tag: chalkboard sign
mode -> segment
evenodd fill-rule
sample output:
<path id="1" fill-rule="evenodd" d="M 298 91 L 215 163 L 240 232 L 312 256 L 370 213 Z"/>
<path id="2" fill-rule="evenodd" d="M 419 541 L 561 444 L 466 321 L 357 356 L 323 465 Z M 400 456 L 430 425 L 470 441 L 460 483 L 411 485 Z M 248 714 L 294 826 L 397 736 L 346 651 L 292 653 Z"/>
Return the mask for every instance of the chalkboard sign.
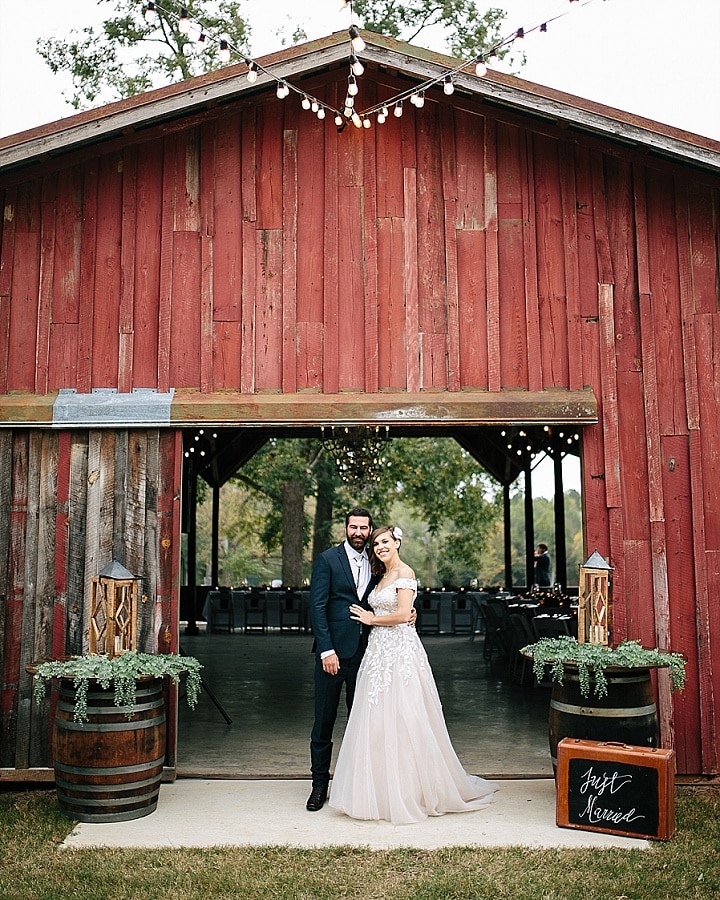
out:
<path id="1" fill-rule="evenodd" d="M 557 825 L 652 839 L 668 839 L 674 830 L 674 751 L 566 738 L 558 744 L 558 774 Z"/>

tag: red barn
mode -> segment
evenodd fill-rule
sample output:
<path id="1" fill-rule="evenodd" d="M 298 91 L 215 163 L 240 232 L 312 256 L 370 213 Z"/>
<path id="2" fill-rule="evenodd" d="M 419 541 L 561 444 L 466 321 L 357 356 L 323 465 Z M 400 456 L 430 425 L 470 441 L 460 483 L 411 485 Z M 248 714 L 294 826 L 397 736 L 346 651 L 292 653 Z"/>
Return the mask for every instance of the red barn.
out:
<path id="1" fill-rule="evenodd" d="M 680 773 L 717 773 L 720 663 L 720 534 L 719 368 L 720 144 L 499 73 L 480 78 L 447 58 L 368 34 L 358 104 L 369 110 L 425 87 L 425 104 L 379 125 L 374 109 L 368 128 L 332 124 L 347 89 L 349 46 L 344 32 L 264 59 L 260 78 L 251 84 L 243 64 L 0 140 L 0 185 L 3 213 L 0 250 L 0 766 L 7 779 L 49 765 L 48 710 L 31 705 L 29 661 L 84 648 L 90 580 L 114 557 L 142 578 L 140 646 L 153 651 L 162 628 L 177 636 L 184 430 L 209 425 L 232 429 L 237 455 L 250 454 L 260 436 L 333 424 L 386 424 L 412 434 L 453 434 L 482 456 L 501 428 L 567 427 L 580 435 L 586 550 L 597 549 L 614 567 L 615 635 L 681 651 L 688 659 L 687 688 L 671 698 L 662 674 L 659 695 L 664 740 L 676 743 Z M 304 93 L 329 110 L 324 120 L 301 106 Z M 494 474 L 518 473 L 500 453 Z M 275 95 L 280 80 L 293 85 L 289 98 Z M 442 91 L 451 70 L 455 93 Z"/>

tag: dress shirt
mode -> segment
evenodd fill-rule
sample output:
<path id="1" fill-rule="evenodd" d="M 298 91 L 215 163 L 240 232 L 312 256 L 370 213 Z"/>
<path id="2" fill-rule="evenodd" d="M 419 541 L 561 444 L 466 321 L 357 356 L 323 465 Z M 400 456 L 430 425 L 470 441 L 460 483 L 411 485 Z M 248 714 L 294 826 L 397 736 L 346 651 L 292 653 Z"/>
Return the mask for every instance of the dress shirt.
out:
<path id="1" fill-rule="evenodd" d="M 349 561 L 359 600 L 362 599 L 371 577 L 369 558 L 365 552 L 359 553 L 345 540 L 344 547 Z M 323 659 L 335 653 L 334 649 L 322 652 L 320 658 Z"/>

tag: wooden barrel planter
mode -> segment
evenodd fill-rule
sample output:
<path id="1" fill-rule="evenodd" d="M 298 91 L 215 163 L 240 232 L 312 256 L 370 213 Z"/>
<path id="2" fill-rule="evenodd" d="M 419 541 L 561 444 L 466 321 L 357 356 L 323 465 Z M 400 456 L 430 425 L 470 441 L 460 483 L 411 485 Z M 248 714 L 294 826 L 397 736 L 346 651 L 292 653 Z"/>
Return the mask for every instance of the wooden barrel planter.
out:
<path id="1" fill-rule="evenodd" d="M 658 747 L 660 738 L 657 711 L 649 668 L 628 668 L 614 667 L 606 669 L 607 683 L 607 696 L 595 697 L 592 676 L 590 695 L 586 697 L 581 694 L 577 667 L 566 663 L 563 683 L 553 682 L 548 725 L 551 756 L 554 770 L 557 764 L 557 744 L 564 738 L 577 738 L 589 740 L 618 742 L 646 747 Z"/>
<path id="2" fill-rule="evenodd" d="M 72 679 L 61 679 L 53 733 L 53 752 L 56 788 L 61 811 L 81 822 L 100 823 L 125 821 L 149 815 L 156 809 L 165 756 L 166 738 L 166 721 L 162 678 L 142 677 L 138 679 L 135 703 L 129 719 L 124 710 L 115 706 L 113 689 L 104 690 L 98 682 L 90 682 L 87 706 L 88 722 L 74 722 L 75 689 Z"/>

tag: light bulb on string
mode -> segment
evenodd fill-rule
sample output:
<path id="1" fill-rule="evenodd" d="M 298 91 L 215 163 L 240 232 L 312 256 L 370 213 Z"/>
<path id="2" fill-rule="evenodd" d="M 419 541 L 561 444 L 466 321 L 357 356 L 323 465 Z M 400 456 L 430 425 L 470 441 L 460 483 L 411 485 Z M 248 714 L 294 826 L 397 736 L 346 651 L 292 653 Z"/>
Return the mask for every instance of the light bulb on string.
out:
<path id="1" fill-rule="evenodd" d="M 154 24 L 156 16 L 156 4 L 151 0 L 147 4 L 146 8 L 144 12 L 144 17 L 146 21 L 150 24 Z"/>
<path id="2" fill-rule="evenodd" d="M 370 128 L 372 123 L 371 122 L 370 118 L 368 116 L 364 116 L 362 122 L 363 126 L 366 130 Z"/>
<path id="3" fill-rule="evenodd" d="M 204 51 L 208 48 L 208 44 L 207 37 L 202 31 L 198 36 L 196 44 L 199 51 Z"/>
<path id="4" fill-rule="evenodd" d="M 356 53 L 361 52 L 365 49 L 366 45 L 365 42 L 361 36 L 356 25 L 351 25 L 348 31 L 351 40 L 351 44 Z"/>
<path id="5" fill-rule="evenodd" d="M 358 128 L 362 128 L 362 121 L 359 115 L 356 111 L 353 111 L 351 118 L 354 125 Z"/>
<path id="6" fill-rule="evenodd" d="M 475 74 L 479 77 L 484 77 L 487 73 L 487 65 L 483 54 L 480 54 L 476 59 L 475 70 Z"/>
<path id="7" fill-rule="evenodd" d="M 182 7 L 180 11 L 180 16 L 178 22 L 178 31 L 182 34 L 188 34 L 190 30 L 190 23 L 187 8 Z"/>
<path id="8" fill-rule="evenodd" d="M 303 95 L 301 102 L 301 105 L 304 110 L 310 110 L 311 106 L 311 102 L 307 95 Z"/>
<path id="9" fill-rule="evenodd" d="M 248 65 L 248 71 L 246 75 L 247 81 L 250 83 L 256 83 L 258 76 L 258 67 L 255 62 L 245 60 Z"/>
<path id="10" fill-rule="evenodd" d="M 357 83 L 356 77 L 351 74 L 348 78 L 348 87 L 347 92 L 349 96 L 355 96 L 358 94 L 359 90 Z"/>
<path id="11" fill-rule="evenodd" d="M 524 29 L 525 28 L 521 27 L 517 29 L 513 42 L 514 46 L 518 49 L 521 45 L 521 43 L 524 39 L 525 35 Z"/>
<path id="12" fill-rule="evenodd" d="M 317 111 L 317 115 L 318 119 L 323 120 L 326 116 L 326 112 L 324 107 L 320 105 Z"/>
<path id="13" fill-rule="evenodd" d="M 280 99 L 285 99 L 289 94 L 290 90 L 287 84 L 283 81 L 279 81 L 277 87 L 276 92 L 276 96 Z"/>
<path id="14" fill-rule="evenodd" d="M 452 95 L 455 89 L 453 80 L 451 75 L 447 74 L 444 79 L 443 90 L 445 95 Z"/>
<path id="15" fill-rule="evenodd" d="M 539 31 L 542 33 L 547 33 L 548 28 L 547 23 L 542 23 L 540 26 Z"/>
<path id="16" fill-rule="evenodd" d="M 349 58 L 350 66 L 353 74 L 358 77 L 362 76 L 365 70 L 363 65 L 353 53 Z"/>
<path id="17" fill-rule="evenodd" d="M 377 118 L 378 125 L 379 124 L 384 124 L 387 118 L 387 112 L 383 112 L 382 110 L 378 113 Z"/>
<path id="18" fill-rule="evenodd" d="M 335 115 L 334 120 L 335 125 L 339 127 L 340 125 L 341 127 L 344 123 L 343 116 L 339 113 Z"/>
<path id="19" fill-rule="evenodd" d="M 354 106 L 354 97 L 348 95 L 345 99 L 345 107 L 348 108 L 352 109 Z"/>
<path id="20" fill-rule="evenodd" d="M 354 111 L 353 107 L 351 106 L 346 105 L 343 111 L 345 116 L 349 118 L 353 115 Z"/>
<path id="21" fill-rule="evenodd" d="M 221 39 L 219 46 L 219 58 L 222 63 L 226 63 L 230 61 L 231 53 L 228 41 L 225 39 Z"/>
<path id="22" fill-rule="evenodd" d="M 397 101 L 394 108 L 394 113 L 395 117 L 399 118 L 403 115 L 403 110 L 402 101 Z"/>
<path id="23" fill-rule="evenodd" d="M 424 107 L 425 101 L 425 91 L 420 91 L 416 96 L 415 104 L 416 108 L 420 108 Z"/>
<path id="24" fill-rule="evenodd" d="M 313 99 L 312 103 L 311 104 L 311 110 L 315 113 L 317 113 L 319 109 L 319 104 L 317 100 Z"/>

